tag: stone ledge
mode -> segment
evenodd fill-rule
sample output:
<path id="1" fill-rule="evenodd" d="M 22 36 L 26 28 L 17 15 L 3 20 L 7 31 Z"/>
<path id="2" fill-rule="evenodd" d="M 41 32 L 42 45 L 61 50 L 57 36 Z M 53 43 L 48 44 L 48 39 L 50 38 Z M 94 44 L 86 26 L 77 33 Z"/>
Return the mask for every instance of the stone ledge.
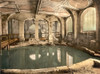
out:
<path id="1" fill-rule="evenodd" d="M 77 46 L 70 44 L 67 45 L 70 46 L 70 47 L 78 49 L 83 51 L 91 55 L 96 57 L 100 57 L 100 53 L 99 53 L 87 48 L 88 47 Z"/>
<path id="2" fill-rule="evenodd" d="M 100 61 L 95 59 L 89 59 L 87 60 L 73 65 L 68 68 L 67 66 L 55 67 L 51 68 L 37 69 L 2 69 L 0 72 L 2 74 L 65 74 L 63 73 L 70 74 L 97 74 L 97 71 L 96 73 L 95 69 L 99 71 L 98 72 L 100 71 Z M 96 69 L 95 67 L 96 65 Z"/>

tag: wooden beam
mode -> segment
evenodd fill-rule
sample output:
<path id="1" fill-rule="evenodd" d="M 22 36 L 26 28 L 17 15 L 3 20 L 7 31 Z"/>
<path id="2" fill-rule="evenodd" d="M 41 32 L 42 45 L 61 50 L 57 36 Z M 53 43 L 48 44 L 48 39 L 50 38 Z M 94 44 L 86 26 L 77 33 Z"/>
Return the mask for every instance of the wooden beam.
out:
<path id="1" fill-rule="evenodd" d="M 16 39 L 12 39 L 1 42 L 1 49 L 17 41 L 18 41 L 18 38 L 14 38 Z"/>

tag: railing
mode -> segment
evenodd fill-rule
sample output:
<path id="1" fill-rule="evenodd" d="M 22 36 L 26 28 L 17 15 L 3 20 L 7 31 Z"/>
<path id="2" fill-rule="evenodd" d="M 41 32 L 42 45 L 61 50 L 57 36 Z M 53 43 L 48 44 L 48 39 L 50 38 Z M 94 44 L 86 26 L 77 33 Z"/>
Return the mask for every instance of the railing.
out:
<path id="1" fill-rule="evenodd" d="M 5 35 L 1 35 L 0 38 L 0 49 L 7 47 L 10 47 L 8 46 L 14 42 L 18 41 L 18 38 L 19 34 L 9 34 Z"/>
<path id="2" fill-rule="evenodd" d="M 4 47 L 8 46 L 15 41 L 17 41 L 19 38 L 19 34 L 9 34 L 5 35 L 0 35 L 0 49 L 4 48 Z M 35 34 L 36 33 L 25 33 L 24 36 L 25 34 L 25 39 L 29 38 L 27 39 L 31 38 L 34 38 Z M 59 32 L 53 32 L 51 33 L 55 33 L 56 37 L 59 37 L 60 33 L 59 35 Z M 48 35 L 48 33 L 41 33 L 44 34 Z"/>

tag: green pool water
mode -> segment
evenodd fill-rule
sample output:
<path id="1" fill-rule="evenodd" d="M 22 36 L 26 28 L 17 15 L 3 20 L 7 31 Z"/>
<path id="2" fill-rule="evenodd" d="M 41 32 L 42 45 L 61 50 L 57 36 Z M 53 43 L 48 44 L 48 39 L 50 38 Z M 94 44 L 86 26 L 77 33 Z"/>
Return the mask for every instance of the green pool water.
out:
<path id="1" fill-rule="evenodd" d="M 86 60 L 90 58 L 94 58 L 88 54 L 76 49 L 66 46 L 27 46 L 25 47 L 14 48 L 8 51 L 7 50 L 3 50 L 1 55 L 0 56 L 0 68 L 3 69 L 32 69 L 47 68 L 51 67 L 64 66 L 70 66 L 76 63 Z"/>

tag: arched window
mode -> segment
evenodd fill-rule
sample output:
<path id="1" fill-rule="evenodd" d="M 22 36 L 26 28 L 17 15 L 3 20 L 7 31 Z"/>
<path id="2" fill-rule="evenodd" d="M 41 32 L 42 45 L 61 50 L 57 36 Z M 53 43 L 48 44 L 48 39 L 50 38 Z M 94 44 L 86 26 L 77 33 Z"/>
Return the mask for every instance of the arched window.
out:
<path id="1" fill-rule="evenodd" d="M 15 19 L 10 19 L 8 22 L 8 34 L 19 34 L 19 21 Z"/>
<path id="2" fill-rule="evenodd" d="M 38 24 L 39 28 L 39 36 L 40 40 L 44 40 L 48 39 L 48 24 L 47 20 L 43 19 L 42 19 L 38 21 L 40 22 Z"/>
<path id="3" fill-rule="evenodd" d="M 53 24 L 52 29 L 52 33 L 56 36 L 54 37 L 59 37 L 60 36 L 60 32 L 61 26 L 59 21 L 53 21 L 52 24 Z"/>
<path id="4" fill-rule="evenodd" d="M 70 32 L 74 31 L 73 30 L 72 22 L 72 18 L 70 16 L 66 21 L 66 32 L 67 34 L 66 35 Z"/>
<path id="5" fill-rule="evenodd" d="M 34 19 L 30 19 L 32 20 L 26 20 L 24 26 L 25 39 L 34 38 L 35 36 L 34 37 L 35 31 L 35 23 Z"/>
<path id="6" fill-rule="evenodd" d="M 52 24 L 52 30 L 53 38 L 55 41 L 59 39 L 57 38 L 60 38 L 61 26 L 60 22 L 56 20 L 57 21 L 53 21 Z"/>
<path id="7" fill-rule="evenodd" d="M 82 31 L 95 31 L 96 29 L 96 9 L 92 7 L 89 8 L 88 8 L 82 13 L 81 17 L 81 21 Z"/>

